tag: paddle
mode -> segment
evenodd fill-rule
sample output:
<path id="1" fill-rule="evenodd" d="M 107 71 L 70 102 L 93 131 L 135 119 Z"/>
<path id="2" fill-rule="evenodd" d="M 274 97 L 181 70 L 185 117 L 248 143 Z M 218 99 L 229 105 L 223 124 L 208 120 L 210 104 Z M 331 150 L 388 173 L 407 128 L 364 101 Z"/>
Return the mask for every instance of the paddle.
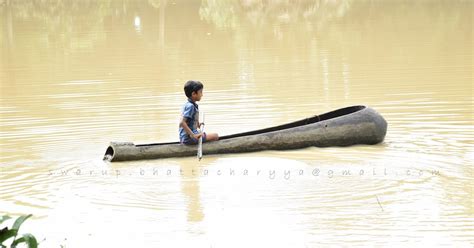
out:
<path id="1" fill-rule="evenodd" d="M 197 156 L 199 160 L 200 161 L 202 157 L 202 145 L 204 130 L 204 124 L 205 126 L 204 122 L 205 116 L 203 112 L 203 115 L 201 133 L 202 134 L 200 138 L 199 137 L 198 146 L 198 151 Z"/>

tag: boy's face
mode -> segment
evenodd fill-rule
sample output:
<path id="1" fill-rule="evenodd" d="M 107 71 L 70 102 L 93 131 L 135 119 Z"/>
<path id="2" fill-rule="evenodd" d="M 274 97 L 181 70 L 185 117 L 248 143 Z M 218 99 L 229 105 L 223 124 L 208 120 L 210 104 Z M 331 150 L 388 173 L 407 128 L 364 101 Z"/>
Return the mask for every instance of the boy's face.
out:
<path id="1" fill-rule="evenodd" d="M 202 89 L 196 92 L 192 92 L 192 100 L 195 101 L 200 101 L 203 95 L 203 91 Z"/>

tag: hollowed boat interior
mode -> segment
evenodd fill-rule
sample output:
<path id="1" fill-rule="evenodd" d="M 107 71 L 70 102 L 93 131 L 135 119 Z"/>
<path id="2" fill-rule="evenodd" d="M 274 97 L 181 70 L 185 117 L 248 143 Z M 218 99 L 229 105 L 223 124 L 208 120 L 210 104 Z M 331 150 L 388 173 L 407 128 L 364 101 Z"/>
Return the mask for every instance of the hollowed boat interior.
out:
<path id="1" fill-rule="evenodd" d="M 223 136 L 219 137 L 219 140 L 223 140 L 233 138 L 253 135 L 283 130 L 300 126 L 316 123 L 322 121 L 339 117 L 353 113 L 361 110 L 365 108 L 365 106 L 352 106 L 348 107 L 339 109 L 319 115 L 318 115 L 297 121 L 277 126 L 241 133 Z M 145 144 L 135 145 L 138 146 L 163 145 L 175 144 L 179 144 L 179 142 L 170 142 L 168 143 L 163 143 Z"/>

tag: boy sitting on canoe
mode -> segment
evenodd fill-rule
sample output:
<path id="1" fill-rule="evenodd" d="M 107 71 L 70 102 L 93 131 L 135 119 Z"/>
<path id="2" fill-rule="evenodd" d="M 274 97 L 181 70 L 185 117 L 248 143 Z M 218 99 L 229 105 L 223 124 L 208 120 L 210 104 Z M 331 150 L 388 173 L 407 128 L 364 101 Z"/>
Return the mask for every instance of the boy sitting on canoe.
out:
<path id="1" fill-rule="evenodd" d="M 203 84 L 198 81 L 193 81 L 191 80 L 185 83 L 184 90 L 185 94 L 188 98 L 182 109 L 182 117 L 179 126 L 179 131 L 180 143 L 183 144 L 190 145 L 197 144 L 200 137 L 202 136 L 203 142 L 210 141 L 216 141 L 220 138 L 217 133 L 211 133 L 207 134 L 206 132 L 202 133 L 197 130 L 205 123 L 199 123 L 199 111 L 198 106 L 196 102 L 201 100 L 203 89 Z"/>

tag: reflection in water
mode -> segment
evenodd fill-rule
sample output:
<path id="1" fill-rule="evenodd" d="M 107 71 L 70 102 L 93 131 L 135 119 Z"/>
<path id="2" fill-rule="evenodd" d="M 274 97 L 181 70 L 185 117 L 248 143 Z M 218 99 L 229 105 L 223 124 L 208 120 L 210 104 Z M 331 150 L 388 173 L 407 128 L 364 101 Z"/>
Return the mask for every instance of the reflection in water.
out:
<path id="1" fill-rule="evenodd" d="M 134 23 L 135 29 L 137 33 L 140 33 L 141 31 L 141 20 L 139 16 L 135 16 Z"/>
<path id="2" fill-rule="evenodd" d="M 282 34 L 281 25 L 300 23 L 307 27 L 310 31 L 314 28 L 324 26 L 326 22 L 342 17 L 351 9 L 352 0 L 320 1 L 308 0 L 295 3 L 288 1 L 264 1 L 258 0 L 228 1 L 222 2 L 210 0 L 205 0 L 201 6 L 199 13 L 206 21 L 214 23 L 220 29 L 238 29 L 240 25 L 249 24 L 259 28 L 273 27 L 272 32 L 278 39 Z"/>
<path id="3" fill-rule="evenodd" d="M 473 156 L 472 67 L 472 1 L 466 1 L 311 1 L 170 1 L 162 0 L 38 1 L 0 1 L 1 25 L 0 102 L 0 208 L 12 215 L 32 213 L 37 217 L 27 227 L 55 247 L 67 238 L 67 247 L 125 246 L 162 246 L 235 247 L 250 246 L 301 247 L 322 244 L 334 246 L 362 246 L 390 243 L 404 245 L 430 241 L 434 245 L 466 246 L 472 243 L 472 160 Z M 281 124 L 349 105 L 366 104 L 375 108 L 388 120 L 389 128 L 385 142 L 379 145 L 321 149 L 311 148 L 294 151 L 270 151 L 241 155 L 207 156 L 199 163 L 194 157 L 189 158 L 107 164 L 100 160 L 108 141 L 156 142 L 177 140 L 177 123 L 184 98 L 181 87 L 188 78 L 204 81 L 205 91 L 200 107 L 206 114 L 207 128 L 223 135 Z M 193 170 L 209 169 L 210 176 L 192 175 Z M 218 170 L 242 173 L 234 176 L 216 176 Z M 127 241 L 103 239 L 111 236 L 128 236 Z M 291 171 L 291 179 L 285 180 L 285 171 Z M 268 178 L 273 170 L 277 174 L 275 179 Z M 241 175 L 248 169 L 250 176 Z"/>
<path id="4" fill-rule="evenodd" d="M 200 183 L 199 179 L 200 169 L 196 162 L 193 162 L 186 165 L 181 165 L 179 170 L 183 171 L 182 178 L 181 177 L 182 183 L 182 191 L 187 198 L 188 203 L 188 214 L 187 220 L 190 222 L 199 222 L 203 220 L 204 216 L 200 198 Z"/>

